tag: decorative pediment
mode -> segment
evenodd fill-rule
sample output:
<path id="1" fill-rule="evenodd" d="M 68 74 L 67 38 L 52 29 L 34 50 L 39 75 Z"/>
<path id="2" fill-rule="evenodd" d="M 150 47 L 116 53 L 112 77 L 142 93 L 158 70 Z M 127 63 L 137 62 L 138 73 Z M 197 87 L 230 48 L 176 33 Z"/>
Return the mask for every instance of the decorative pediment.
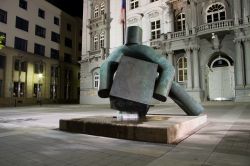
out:
<path id="1" fill-rule="evenodd" d="M 160 15 L 161 14 L 157 11 L 153 11 L 149 13 L 148 14 L 149 19 L 150 18 L 154 18 Z"/>
<path id="2" fill-rule="evenodd" d="M 127 22 L 129 24 L 134 24 L 138 22 L 138 18 L 134 17 L 133 18 L 129 18 Z"/>

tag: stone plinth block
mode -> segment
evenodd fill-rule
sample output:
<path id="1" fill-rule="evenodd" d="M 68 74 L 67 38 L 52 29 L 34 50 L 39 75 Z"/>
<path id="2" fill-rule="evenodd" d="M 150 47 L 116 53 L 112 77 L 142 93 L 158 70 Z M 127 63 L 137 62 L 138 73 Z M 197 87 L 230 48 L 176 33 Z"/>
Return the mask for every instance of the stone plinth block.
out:
<path id="1" fill-rule="evenodd" d="M 207 115 L 195 116 L 177 116 L 155 115 L 147 115 L 144 120 L 134 121 L 118 121 L 116 117 L 104 117 L 98 116 L 66 120 L 60 120 L 60 130 L 65 131 L 93 135 L 124 139 L 160 143 L 174 144 L 179 142 L 190 135 L 194 133 L 199 129 L 205 125 L 207 121 Z"/>

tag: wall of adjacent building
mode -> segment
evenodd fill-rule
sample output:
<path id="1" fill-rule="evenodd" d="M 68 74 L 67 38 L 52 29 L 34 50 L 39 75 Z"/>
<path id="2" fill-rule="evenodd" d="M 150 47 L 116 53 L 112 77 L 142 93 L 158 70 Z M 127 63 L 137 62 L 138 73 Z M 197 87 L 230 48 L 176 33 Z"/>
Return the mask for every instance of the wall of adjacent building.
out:
<path id="1" fill-rule="evenodd" d="M 37 102 L 37 98 L 34 97 L 33 90 L 33 85 L 38 83 L 42 84 L 41 93 L 41 97 L 45 103 L 60 102 L 72 102 L 76 103 L 79 102 L 80 79 L 78 77 L 80 67 L 78 61 L 81 56 L 81 49 L 82 35 L 81 37 L 82 20 L 71 16 L 45 1 L 35 0 L 27 1 L 27 10 L 19 7 L 19 0 L 2 0 L 1 3 L 0 9 L 7 11 L 7 24 L 0 22 L 0 32 L 6 33 L 6 46 L 0 51 L 0 55 L 5 57 L 5 68 L 0 70 L 0 77 L 3 81 L 3 88 L 4 90 L 0 98 L 0 105 L 13 105 L 15 100 L 25 104 L 33 104 Z M 19 71 L 14 70 L 14 64 L 16 59 L 20 59 L 22 61 L 27 63 L 27 72 L 21 72 L 20 81 L 25 83 L 25 93 L 24 97 L 17 98 L 13 96 L 11 89 L 13 89 L 13 82 L 19 82 Z M 58 74 L 59 76 L 56 80 L 57 91 L 56 100 L 52 100 L 50 90 L 53 80 L 51 76 L 51 66 L 57 66 L 59 70 Z M 15 49 L 15 37 L 19 37 L 28 41 L 27 48 L 27 52 Z M 16 16 L 17 16 L 29 21 L 29 25 L 28 32 L 16 28 Z M 70 89 L 69 99 L 65 99 L 65 69 L 72 71 L 72 75 L 69 81 Z M 45 52 L 44 56 L 34 54 L 34 42 L 45 46 Z M 41 63 L 44 65 L 43 76 L 39 81 L 38 74 L 34 74 L 35 63 Z M 35 35 L 35 25 L 38 25 L 46 29 L 46 33 L 45 38 Z M 58 43 L 51 40 L 51 33 L 52 31 L 60 34 L 60 42 Z M 59 58 L 55 59 L 51 58 L 51 48 L 55 49 L 59 51 Z M 65 47 L 65 37 L 72 39 L 72 48 Z M 70 54 L 72 58 L 72 62 L 64 62 L 64 53 Z M 38 17 L 38 10 L 39 8 L 45 11 L 45 19 Z M 54 17 L 59 18 L 59 25 L 54 25 Z M 71 31 L 67 31 L 67 24 L 71 24 Z"/>

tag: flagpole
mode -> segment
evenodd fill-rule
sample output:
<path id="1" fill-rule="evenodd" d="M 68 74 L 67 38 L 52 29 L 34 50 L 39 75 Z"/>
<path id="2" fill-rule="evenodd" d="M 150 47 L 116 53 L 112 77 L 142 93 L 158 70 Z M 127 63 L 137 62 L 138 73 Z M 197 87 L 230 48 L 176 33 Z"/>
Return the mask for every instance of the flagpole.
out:
<path id="1" fill-rule="evenodd" d="M 123 44 L 125 44 L 125 40 L 126 28 L 126 0 L 122 0 L 121 3 L 122 1 L 121 7 L 122 13 L 121 11 L 121 16 L 122 30 L 122 39 L 123 37 L 122 41 L 123 39 Z"/>

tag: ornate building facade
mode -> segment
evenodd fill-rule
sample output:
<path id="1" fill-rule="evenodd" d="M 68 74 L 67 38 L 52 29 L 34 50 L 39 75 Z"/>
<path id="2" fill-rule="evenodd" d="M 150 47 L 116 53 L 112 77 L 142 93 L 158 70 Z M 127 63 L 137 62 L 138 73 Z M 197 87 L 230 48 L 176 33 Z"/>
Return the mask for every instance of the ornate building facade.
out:
<path id="1" fill-rule="evenodd" d="M 72 102 L 76 103 L 79 101 L 80 81 L 80 68 L 78 61 L 81 54 L 81 36 L 82 20 L 71 16 L 45 1 L 35 0 L 30 1 L 24 0 L 1 0 L 0 4 L 0 35 L 5 35 L 4 48 L 0 50 L 0 106 L 5 105 L 22 105 L 35 104 L 41 101 L 44 103 L 63 102 Z"/>
<path id="2" fill-rule="evenodd" d="M 127 14 L 126 16 L 127 26 L 140 26 L 143 30 L 143 43 L 152 47 L 164 56 L 172 63 L 176 70 L 176 75 L 175 80 L 185 88 L 193 97 L 199 101 L 216 100 L 250 101 L 250 0 L 127 0 Z M 122 44 L 121 40 L 122 32 L 116 33 L 117 38 L 111 38 L 109 35 L 122 28 L 120 24 L 112 27 L 113 18 L 119 14 L 119 10 L 113 17 L 112 13 L 117 11 L 110 9 L 108 3 L 105 12 L 111 13 L 108 17 L 107 25 L 109 33 L 106 34 L 105 41 L 108 46 L 107 48 L 105 44 L 105 51 L 100 51 L 100 53 L 105 53 L 102 59 L 98 58 L 91 62 L 84 60 L 86 54 L 82 55 L 83 60 L 81 64 L 82 68 L 81 91 L 81 103 L 86 103 L 85 100 L 88 96 L 85 86 L 88 84 L 93 93 L 89 93 L 93 97 L 97 95 L 95 87 L 95 80 L 98 86 L 98 77 L 96 77 L 88 66 L 93 63 L 97 72 L 101 64 L 110 51 L 116 47 L 111 43 Z M 94 0 L 88 11 L 94 13 Z M 92 103 L 98 103 L 100 99 L 92 100 Z M 89 83 L 85 82 L 85 78 L 89 78 Z M 94 30 L 86 26 L 86 30 Z M 86 41 L 91 41 L 90 34 L 89 37 Z M 109 1 L 111 4 L 118 0 Z"/>

